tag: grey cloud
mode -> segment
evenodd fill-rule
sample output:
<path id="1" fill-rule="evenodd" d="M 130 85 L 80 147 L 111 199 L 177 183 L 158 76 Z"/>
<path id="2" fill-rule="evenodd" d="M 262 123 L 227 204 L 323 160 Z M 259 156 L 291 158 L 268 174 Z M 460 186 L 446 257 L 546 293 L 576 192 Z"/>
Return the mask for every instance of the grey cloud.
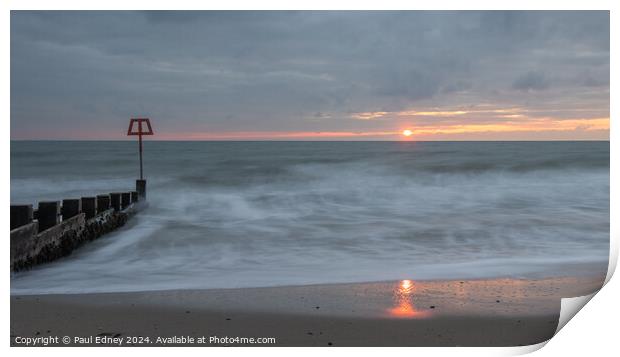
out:
<path id="1" fill-rule="evenodd" d="M 40 118 L 54 118 L 56 126 L 79 124 L 113 126 L 118 124 L 101 118 L 125 118 L 135 113 L 153 115 L 166 127 L 206 127 L 213 130 L 315 130 L 351 130 L 354 125 L 377 125 L 343 120 L 352 112 L 402 110 L 433 99 L 446 103 L 466 99 L 468 104 L 511 99 L 535 107 L 556 99 L 558 95 L 582 98 L 581 88 L 585 85 L 600 89 L 600 94 L 585 98 L 589 106 L 608 107 L 609 52 L 609 12 L 407 12 L 314 12 L 167 12 L 12 11 L 11 16 L 11 131 L 15 136 L 43 125 Z M 515 96 L 515 91 L 542 91 L 538 98 Z M 312 120 L 316 113 L 330 116 L 321 120 Z"/>
<path id="2" fill-rule="evenodd" d="M 512 84 L 512 88 L 519 90 L 526 91 L 535 90 L 543 90 L 549 87 L 549 83 L 544 73 L 536 71 L 530 71 L 516 78 Z"/>

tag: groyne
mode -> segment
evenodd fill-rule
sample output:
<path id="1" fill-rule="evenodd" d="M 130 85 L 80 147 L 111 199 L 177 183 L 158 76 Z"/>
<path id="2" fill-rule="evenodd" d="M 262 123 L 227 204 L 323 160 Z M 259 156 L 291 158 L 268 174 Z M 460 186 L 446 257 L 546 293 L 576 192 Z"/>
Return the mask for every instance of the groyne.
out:
<path id="1" fill-rule="evenodd" d="M 10 216 L 10 231 L 11 271 L 17 271 L 30 268 L 35 265 L 55 260 L 68 255 L 73 251 L 85 243 L 96 239 L 123 226 L 129 218 L 147 206 L 146 195 L 146 180 L 136 180 L 136 191 L 118 192 L 74 199 L 64 199 L 60 201 L 45 201 L 39 202 L 36 211 L 32 205 L 11 205 Z"/>

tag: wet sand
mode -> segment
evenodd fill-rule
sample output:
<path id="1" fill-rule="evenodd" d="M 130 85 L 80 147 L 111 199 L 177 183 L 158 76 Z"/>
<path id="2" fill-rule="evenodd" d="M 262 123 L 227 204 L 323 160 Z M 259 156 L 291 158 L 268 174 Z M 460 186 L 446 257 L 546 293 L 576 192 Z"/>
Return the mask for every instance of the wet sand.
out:
<path id="1" fill-rule="evenodd" d="M 94 338 L 83 342 L 88 345 L 99 345 L 96 339 L 107 339 L 104 345 L 177 346 L 181 345 L 224 346 L 248 345 L 257 346 L 514 346 L 535 344 L 550 339 L 557 328 L 561 298 L 590 294 L 602 286 L 604 276 L 530 280 L 506 279 L 436 281 L 417 281 L 405 280 L 388 282 L 211 290 L 182 290 L 118 293 L 11 296 L 11 346 L 21 345 L 25 337 L 35 338 L 39 345 L 45 341 L 42 337 L 58 337 L 58 341 L 47 339 L 51 346 L 63 346 L 62 337 L 70 336 L 72 345 L 84 345 L 73 340 L 77 336 Z M 274 337 L 275 344 L 251 344 L 233 340 L 209 341 L 213 337 L 245 338 Z"/>

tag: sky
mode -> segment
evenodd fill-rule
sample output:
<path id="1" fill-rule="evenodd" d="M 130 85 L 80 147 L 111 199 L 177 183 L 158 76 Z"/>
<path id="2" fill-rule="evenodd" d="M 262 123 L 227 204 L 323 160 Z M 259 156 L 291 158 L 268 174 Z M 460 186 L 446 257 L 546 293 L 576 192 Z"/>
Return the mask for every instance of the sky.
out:
<path id="1" fill-rule="evenodd" d="M 11 139 L 136 140 L 125 135 L 131 117 L 150 117 L 157 140 L 609 140 L 610 30 L 608 11 L 502 11 L 474 12 L 383 11 L 275 12 L 169 11 L 141 12 L 117 11 L 11 11 Z M 413 132 L 408 138 L 401 134 L 405 129 Z"/>

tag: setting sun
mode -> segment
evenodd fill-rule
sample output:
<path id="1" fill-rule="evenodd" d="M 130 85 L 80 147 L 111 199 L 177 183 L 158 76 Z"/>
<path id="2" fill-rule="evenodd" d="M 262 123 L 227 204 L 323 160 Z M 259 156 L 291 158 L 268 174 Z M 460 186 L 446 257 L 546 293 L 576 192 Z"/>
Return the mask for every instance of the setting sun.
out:
<path id="1" fill-rule="evenodd" d="M 412 130 L 406 129 L 407 130 L 403 130 L 402 134 L 405 136 L 409 137 L 410 136 L 413 134 Z"/>

